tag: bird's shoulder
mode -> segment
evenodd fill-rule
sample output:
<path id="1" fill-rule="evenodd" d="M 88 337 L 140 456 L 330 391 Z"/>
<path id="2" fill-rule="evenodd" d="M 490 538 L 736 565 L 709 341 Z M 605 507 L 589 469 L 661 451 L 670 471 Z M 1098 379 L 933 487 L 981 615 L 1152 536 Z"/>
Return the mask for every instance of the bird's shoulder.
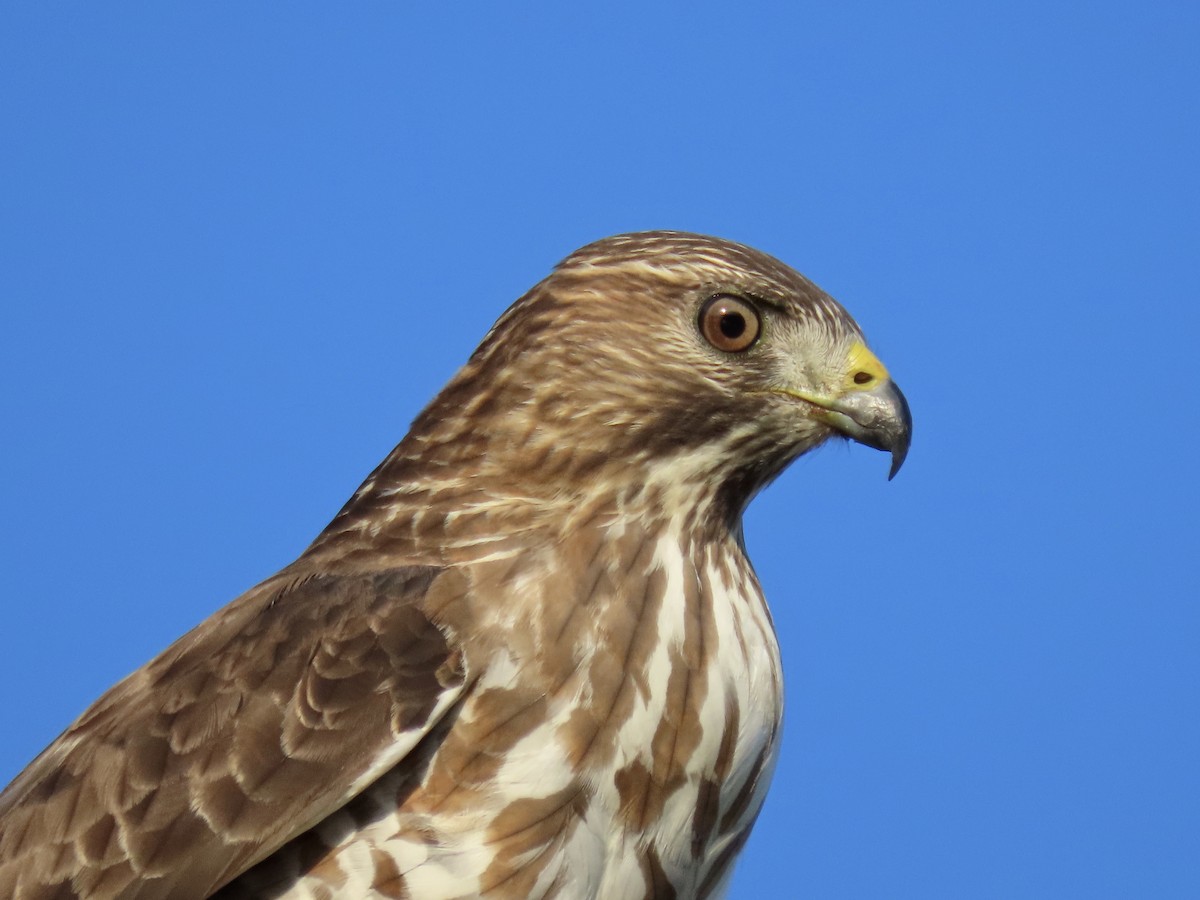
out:
<path id="1" fill-rule="evenodd" d="M 244 594 L 103 695 L 0 795 L 0 894 L 13 894 L 34 875 L 46 887 L 60 884 L 87 895 L 112 896 L 139 884 L 135 896 L 174 896 L 178 884 L 204 895 L 345 803 L 404 756 L 461 695 L 469 674 L 455 637 L 437 621 L 436 609 L 467 588 L 456 569 L 413 566 L 359 574 L 286 571 Z"/>

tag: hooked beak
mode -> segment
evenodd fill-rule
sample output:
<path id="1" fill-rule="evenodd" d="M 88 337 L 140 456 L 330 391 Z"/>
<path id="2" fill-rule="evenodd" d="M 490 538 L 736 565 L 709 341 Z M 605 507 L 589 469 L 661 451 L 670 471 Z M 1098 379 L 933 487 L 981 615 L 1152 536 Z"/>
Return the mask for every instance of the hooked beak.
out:
<path id="1" fill-rule="evenodd" d="M 908 454 L 908 446 L 912 441 L 912 413 L 908 412 L 908 402 L 892 380 L 888 379 L 869 391 L 857 390 L 832 400 L 822 400 L 809 396 L 803 397 L 817 407 L 817 417 L 849 438 L 878 450 L 888 450 L 892 455 L 892 469 L 888 474 L 888 481 L 894 479 Z"/>
<path id="2" fill-rule="evenodd" d="M 822 417 L 829 425 L 856 441 L 870 447 L 890 452 L 893 458 L 888 478 L 892 480 L 904 463 L 911 441 L 912 418 L 904 393 L 889 379 L 870 391 L 855 391 L 830 402 L 821 404 L 824 413 Z"/>

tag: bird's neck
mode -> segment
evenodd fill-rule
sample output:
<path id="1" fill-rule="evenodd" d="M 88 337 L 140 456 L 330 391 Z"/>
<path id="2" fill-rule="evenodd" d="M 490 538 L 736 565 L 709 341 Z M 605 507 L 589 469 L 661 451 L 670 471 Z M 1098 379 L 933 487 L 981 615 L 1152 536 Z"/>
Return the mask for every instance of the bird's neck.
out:
<path id="1" fill-rule="evenodd" d="M 729 465 L 727 448 L 703 446 L 648 460 L 619 460 L 597 457 L 584 469 L 546 465 L 540 468 L 509 459 L 490 457 L 449 460 L 407 439 L 374 471 L 305 554 L 329 559 L 388 558 L 399 564 L 454 564 L 516 551 L 524 547 L 559 543 L 576 531 L 599 524 L 608 527 L 623 521 L 669 522 L 702 540 L 724 541 L 740 534 L 742 510 L 758 486 L 761 466 L 747 472 Z"/>

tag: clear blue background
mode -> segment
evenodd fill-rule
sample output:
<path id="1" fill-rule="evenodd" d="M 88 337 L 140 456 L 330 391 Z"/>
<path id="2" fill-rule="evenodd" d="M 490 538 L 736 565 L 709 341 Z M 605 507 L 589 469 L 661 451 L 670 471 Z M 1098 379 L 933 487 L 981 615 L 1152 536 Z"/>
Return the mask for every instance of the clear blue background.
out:
<path id="1" fill-rule="evenodd" d="M 609 233 L 648 228 L 696 229 L 752 243 L 797 266 L 851 308 L 909 396 L 917 424 L 907 468 L 889 485 L 882 454 L 833 446 L 797 463 L 748 513 L 748 543 L 772 602 L 787 667 L 789 706 L 783 754 L 773 790 L 734 881 L 734 898 L 1200 897 L 1200 634 L 1196 465 L 1200 214 L 1200 5 L 1193 3 L 475 3 L 399 12 L 400 4 L 7 4 L 0 14 L 0 549 L 3 555 L 0 782 L 8 780 L 102 690 L 238 593 L 292 559 L 322 527 L 509 303 L 574 247 Z"/>

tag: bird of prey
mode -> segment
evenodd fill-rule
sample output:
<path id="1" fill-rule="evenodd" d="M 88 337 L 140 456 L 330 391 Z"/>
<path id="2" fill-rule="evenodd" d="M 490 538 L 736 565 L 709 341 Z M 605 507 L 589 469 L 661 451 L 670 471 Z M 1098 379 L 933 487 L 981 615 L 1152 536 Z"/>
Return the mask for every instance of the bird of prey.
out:
<path id="1" fill-rule="evenodd" d="M 743 545 L 741 518 L 749 499 L 798 456 L 838 434 L 891 453 L 893 476 L 904 460 L 912 432 L 907 403 L 848 313 L 812 283 L 767 254 L 724 240 L 678 232 L 647 232 L 607 238 L 574 252 L 503 314 L 468 361 L 298 560 L 238 598 L 104 694 L 0 794 L 0 898 L 61 898 L 697 898 L 721 896 L 766 793 L 777 755 L 782 699 L 780 657 L 770 615 Z"/>

